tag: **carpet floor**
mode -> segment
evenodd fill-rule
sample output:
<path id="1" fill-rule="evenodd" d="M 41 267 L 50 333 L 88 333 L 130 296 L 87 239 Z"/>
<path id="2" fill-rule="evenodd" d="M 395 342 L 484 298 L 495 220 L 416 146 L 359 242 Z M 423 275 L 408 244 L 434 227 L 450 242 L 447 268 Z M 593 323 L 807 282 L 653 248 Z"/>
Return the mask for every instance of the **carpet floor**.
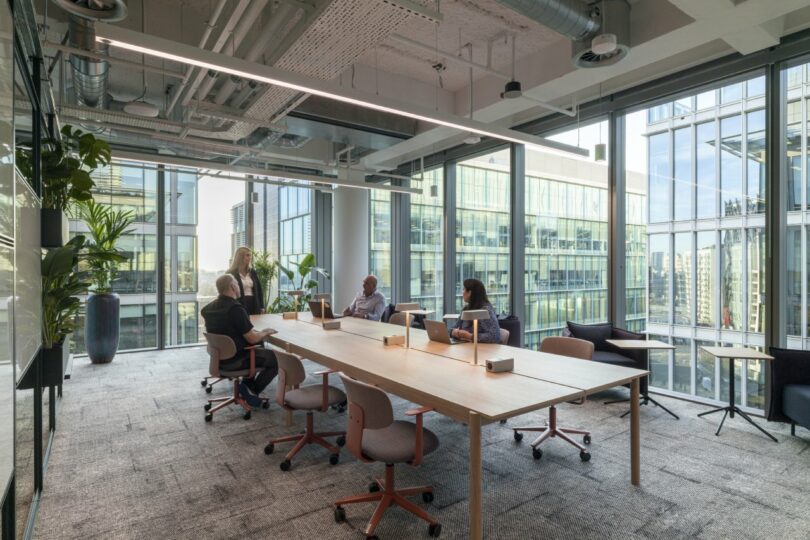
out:
<path id="1" fill-rule="evenodd" d="M 327 451 L 312 445 L 297 455 L 290 472 L 280 472 L 284 444 L 269 456 L 262 451 L 269 438 L 300 431 L 305 416 L 296 413 L 294 427 L 286 427 L 285 414 L 275 403 L 246 422 L 236 407 L 216 414 L 212 422 L 204 422 L 203 404 L 208 396 L 199 384 L 209 365 L 204 348 L 190 348 L 119 355 L 110 365 L 94 366 L 86 360 L 75 360 L 71 379 L 66 382 L 34 537 L 45 539 L 101 539 L 360 538 L 374 506 L 367 504 L 346 506 L 348 522 L 336 524 L 331 503 L 344 496 L 364 493 L 371 478 L 383 474 L 383 465 L 358 462 L 344 448 L 338 466 L 329 465 Z M 760 421 L 780 439 L 775 445 L 741 419 L 727 419 L 720 437 L 714 435 L 721 416 L 695 417 L 705 406 L 663 397 L 659 400 L 682 417 L 677 421 L 654 406 L 641 407 L 641 487 L 629 483 L 629 418 L 619 418 L 626 405 L 603 405 L 603 401 L 627 394 L 621 387 L 591 398 L 582 406 L 564 404 L 558 408 L 560 424 L 592 430 L 591 461 L 581 463 L 578 451 L 557 439 L 543 444 L 543 459 L 532 459 L 529 433 L 521 444 L 513 441 L 511 425 L 543 425 L 547 410 L 483 428 L 484 533 L 491 539 L 690 538 L 713 539 L 810 538 L 810 432 L 799 428 L 792 438 L 787 426 Z M 416 499 L 443 524 L 442 538 L 468 538 L 468 442 L 466 426 L 434 413 L 425 416 L 425 425 L 439 436 L 441 446 L 418 468 L 397 466 L 397 486 L 433 484 L 436 498 L 429 506 Z M 399 508 L 388 511 L 377 531 L 380 538 L 427 538 L 427 525 Z M 332 411 L 315 417 L 316 427 L 326 431 L 345 428 L 345 415 Z M 397 418 L 411 404 L 393 398 Z M 227 382 L 215 386 L 213 396 L 227 394 Z M 321 367 L 307 363 L 309 373 Z"/>

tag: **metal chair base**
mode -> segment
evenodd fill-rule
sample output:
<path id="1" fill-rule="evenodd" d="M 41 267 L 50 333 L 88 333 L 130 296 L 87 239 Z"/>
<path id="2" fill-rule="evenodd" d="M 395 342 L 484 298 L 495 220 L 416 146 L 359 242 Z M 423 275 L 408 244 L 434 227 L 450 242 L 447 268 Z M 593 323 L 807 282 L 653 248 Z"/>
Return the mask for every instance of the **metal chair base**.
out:
<path id="1" fill-rule="evenodd" d="M 320 432 L 316 433 L 314 430 L 314 423 L 313 412 L 309 411 L 306 415 L 306 429 L 304 433 L 271 439 L 265 449 L 265 453 L 269 454 L 273 452 L 273 447 L 276 443 L 289 442 L 296 442 L 295 446 L 286 454 L 284 463 L 289 464 L 286 468 L 282 466 L 282 470 L 288 470 L 292 458 L 306 446 L 312 444 L 317 444 L 328 450 L 330 454 L 330 462 L 337 463 L 337 457 L 340 451 L 338 447 L 344 444 L 345 432 L 341 431 L 333 432 Z M 331 445 L 325 438 L 328 437 L 339 437 L 338 446 Z"/>
<path id="2" fill-rule="evenodd" d="M 557 422 L 557 411 L 555 406 L 551 406 L 549 412 L 549 421 L 546 426 L 536 427 L 517 427 L 512 429 L 516 434 L 522 431 L 541 432 L 541 434 L 535 441 L 531 443 L 532 448 L 536 448 L 547 439 L 557 437 L 577 448 L 584 453 L 589 453 L 586 447 L 572 439 L 569 435 L 578 434 L 590 438 L 590 431 L 558 427 Z"/>
<path id="3" fill-rule="evenodd" d="M 344 505 L 378 501 L 377 506 L 365 529 L 366 536 L 372 536 L 387 509 L 392 506 L 397 506 L 427 522 L 432 528 L 438 526 L 438 522 L 435 518 L 406 498 L 412 496 L 423 494 L 423 500 L 432 500 L 433 488 L 429 486 L 414 487 L 396 490 L 394 478 L 394 466 L 386 463 L 385 479 L 375 478 L 375 483 L 379 490 L 365 495 L 358 495 L 344 498 L 335 502 L 336 518 Z"/>

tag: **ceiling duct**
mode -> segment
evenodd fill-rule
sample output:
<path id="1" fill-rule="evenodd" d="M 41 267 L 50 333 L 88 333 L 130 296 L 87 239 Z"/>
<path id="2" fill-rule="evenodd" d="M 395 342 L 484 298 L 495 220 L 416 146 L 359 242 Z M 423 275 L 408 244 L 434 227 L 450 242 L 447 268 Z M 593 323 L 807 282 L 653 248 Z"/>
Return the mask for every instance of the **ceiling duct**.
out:
<path id="1" fill-rule="evenodd" d="M 629 51 L 629 17 L 630 7 L 627 0 L 599 0 L 595 2 L 587 3 L 580 0 L 496 0 L 501 4 L 571 39 L 572 43 L 572 61 L 575 66 L 583 68 L 599 67 L 614 64 L 626 56 Z"/>
<path id="2" fill-rule="evenodd" d="M 127 14 L 127 7 L 122 0 L 52 0 L 59 6 L 70 14 L 69 27 L 69 42 L 70 46 L 106 56 L 108 52 L 108 45 L 96 42 L 95 21 L 113 22 L 123 20 Z M 70 59 L 74 92 L 78 104 L 96 108 L 103 108 L 107 92 L 109 65 L 106 61 L 76 54 L 71 54 Z"/>

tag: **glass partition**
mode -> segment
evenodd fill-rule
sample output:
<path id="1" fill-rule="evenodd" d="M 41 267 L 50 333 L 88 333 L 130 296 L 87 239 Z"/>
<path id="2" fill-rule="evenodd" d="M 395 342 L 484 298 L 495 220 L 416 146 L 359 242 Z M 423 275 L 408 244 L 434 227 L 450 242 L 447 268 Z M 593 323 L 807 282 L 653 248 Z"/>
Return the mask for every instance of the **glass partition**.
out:
<path id="1" fill-rule="evenodd" d="M 392 208 L 390 191 L 373 189 L 369 191 L 370 201 L 370 217 L 369 272 L 378 278 L 378 288 L 384 295 L 387 301 L 392 302 L 392 272 L 391 245 L 392 237 L 391 222 Z"/>
<path id="2" fill-rule="evenodd" d="M 435 319 L 442 317 L 443 307 L 443 287 L 444 271 L 443 267 L 444 209 L 444 191 L 443 168 L 424 172 L 424 177 L 414 181 L 413 185 L 421 187 L 422 195 L 410 195 L 410 300 L 417 302 L 425 309 L 435 311 L 430 317 Z"/>

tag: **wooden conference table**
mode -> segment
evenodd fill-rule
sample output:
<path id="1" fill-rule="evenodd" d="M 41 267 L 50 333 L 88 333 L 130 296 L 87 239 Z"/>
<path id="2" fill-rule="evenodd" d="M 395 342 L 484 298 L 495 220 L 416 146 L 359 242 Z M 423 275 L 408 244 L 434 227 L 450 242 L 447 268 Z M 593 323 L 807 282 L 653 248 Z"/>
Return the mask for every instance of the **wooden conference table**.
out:
<path id="1" fill-rule="evenodd" d="M 259 315 L 250 317 L 257 328 L 274 328 L 279 332 L 268 338 L 274 345 L 346 374 L 420 405 L 433 407 L 435 411 L 469 426 L 469 488 L 470 538 L 478 540 L 483 537 L 481 440 L 481 425 L 490 423 L 579 398 L 608 388 L 631 383 L 631 484 L 640 484 L 639 379 L 647 375 L 645 371 L 580 360 L 497 344 L 478 344 L 481 361 L 496 355 L 514 357 L 514 371 L 504 373 L 488 373 L 482 365 L 472 366 L 473 344 L 450 345 L 429 341 L 425 330 L 410 329 L 410 348 L 382 345 L 382 336 L 405 333 L 402 326 L 351 318 L 341 318 L 341 330 L 323 330 L 320 325 L 321 320 L 308 313 L 300 313 L 298 320 L 284 319 L 279 315 Z"/>

